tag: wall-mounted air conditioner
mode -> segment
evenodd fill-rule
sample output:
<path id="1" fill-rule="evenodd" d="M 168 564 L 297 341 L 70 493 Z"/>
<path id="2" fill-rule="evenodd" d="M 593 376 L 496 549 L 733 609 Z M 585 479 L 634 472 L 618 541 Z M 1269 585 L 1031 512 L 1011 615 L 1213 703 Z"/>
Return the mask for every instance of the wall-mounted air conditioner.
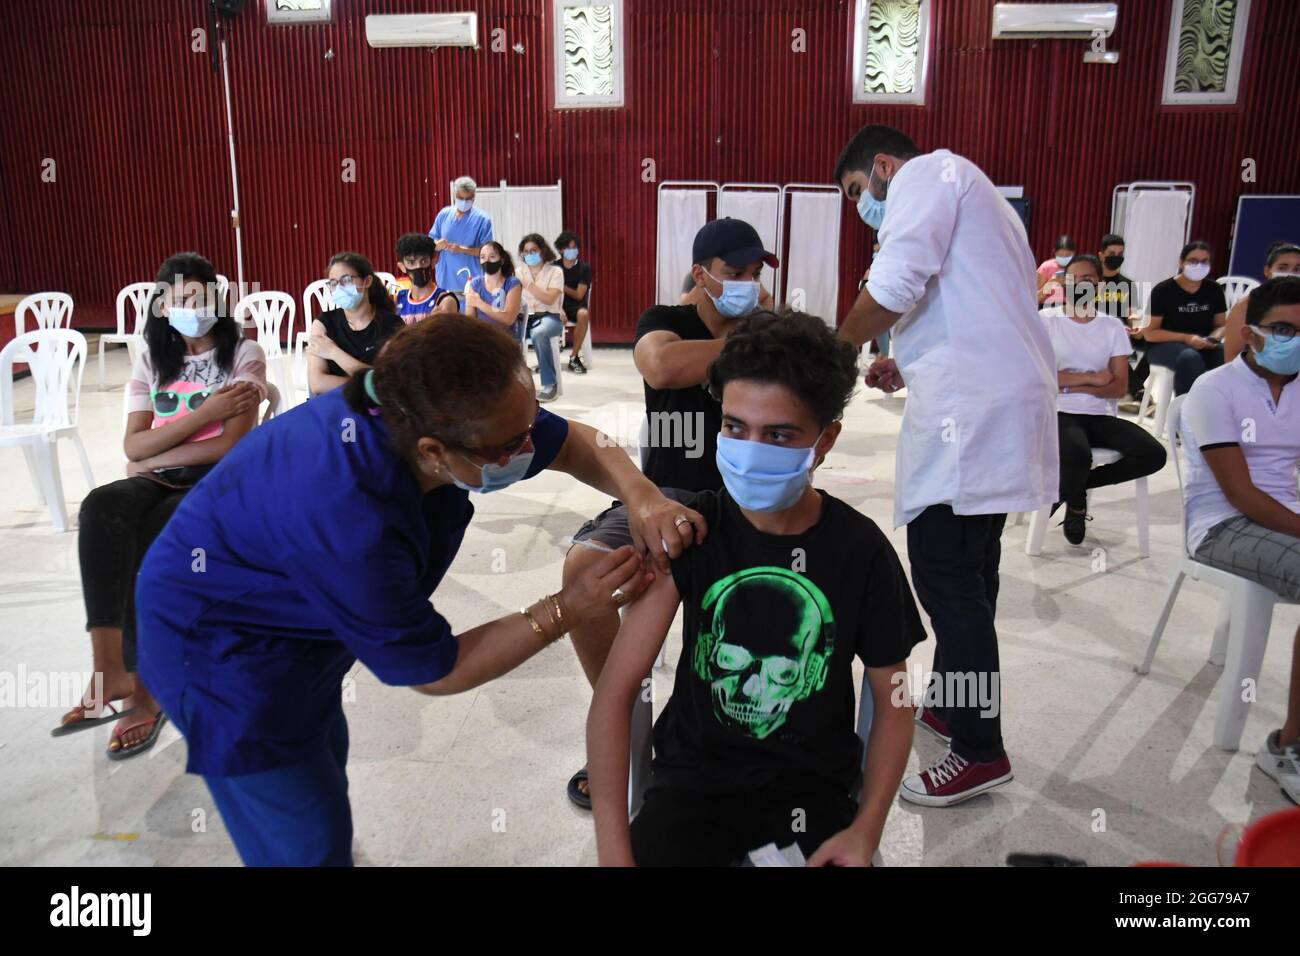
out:
<path id="1" fill-rule="evenodd" d="M 1117 3 L 995 3 L 992 24 L 992 38 L 998 39 L 1059 38 L 1084 39 L 1100 35 L 1108 37 L 1113 33 L 1117 18 Z"/>
<path id="2" fill-rule="evenodd" d="M 460 13 L 430 14 L 367 15 L 365 19 L 366 39 L 371 47 L 423 47 L 456 46 L 473 47 L 477 45 L 477 14 L 473 12 Z"/>

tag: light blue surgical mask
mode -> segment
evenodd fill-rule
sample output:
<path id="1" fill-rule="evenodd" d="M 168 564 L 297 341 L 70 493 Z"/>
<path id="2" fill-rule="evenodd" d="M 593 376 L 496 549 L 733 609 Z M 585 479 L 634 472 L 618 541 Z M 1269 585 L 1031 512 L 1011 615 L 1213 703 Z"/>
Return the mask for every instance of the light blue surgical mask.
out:
<path id="1" fill-rule="evenodd" d="M 1059 267 L 1063 269 L 1068 266 L 1073 257 L 1069 255 L 1064 256 L 1056 255 L 1055 260 Z"/>
<path id="2" fill-rule="evenodd" d="M 1294 336 L 1288 340 L 1284 341 L 1273 335 L 1265 335 L 1265 347 L 1253 352 L 1258 365 L 1279 375 L 1292 375 L 1300 373 L 1300 335 Z"/>
<path id="3" fill-rule="evenodd" d="M 534 457 L 534 451 L 516 453 L 504 466 L 493 462 L 481 466 L 481 486 L 470 486 L 451 475 L 453 483 L 458 487 L 469 492 L 484 493 L 500 490 L 518 481 L 524 477 Z M 463 460 L 470 461 L 461 454 Z"/>
<path id="4" fill-rule="evenodd" d="M 877 199 L 871 194 L 870 187 L 871 181 L 875 178 L 874 165 L 869 174 L 868 188 L 863 191 L 857 204 L 857 211 L 864 222 L 874 230 L 879 231 L 884 219 L 886 204 L 885 199 Z M 883 182 L 882 187 L 887 192 L 888 182 Z"/>
<path id="5" fill-rule="evenodd" d="M 217 322 L 217 316 L 212 314 L 204 314 L 193 308 L 173 306 L 168 311 L 168 322 L 170 326 L 183 336 L 193 339 L 201 338 L 207 334 Z"/>
<path id="6" fill-rule="evenodd" d="M 567 248 L 562 251 L 562 255 L 565 260 L 570 262 L 578 260 L 579 250 L 575 248 Z"/>
<path id="7" fill-rule="evenodd" d="M 473 199 L 455 199 L 455 205 L 458 211 L 462 213 L 465 213 L 469 212 L 473 205 Z"/>
<path id="8" fill-rule="evenodd" d="M 354 286 L 347 286 L 340 284 L 331 293 L 332 302 L 336 307 L 346 310 L 351 310 L 360 305 L 363 295 L 362 291 Z"/>
<path id="9" fill-rule="evenodd" d="M 760 298 L 760 286 L 757 280 L 723 280 L 705 270 L 706 274 L 724 287 L 721 297 L 715 297 L 705 289 L 720 314 L 726 317 L 737 317 L 747 315 L 754 311 Z"/>
<path id="10" fill-rule="evenodd" d="M 538 252 L 532 252 L 524 254 L 523 259 L 525 264 L 531 267 L 535 267 L 541 264 L 542 260 L 542 255 Z"/>
<path id="11" fill-rule="evenodd" d="M 815 459 L 816 440 L 811 447 L 794 448 L 718 435 L 716 461 L 728 492 L 740 507 L 750 511 L 771 512 L 787 509 L 795 504 L 809 483 Z"/>

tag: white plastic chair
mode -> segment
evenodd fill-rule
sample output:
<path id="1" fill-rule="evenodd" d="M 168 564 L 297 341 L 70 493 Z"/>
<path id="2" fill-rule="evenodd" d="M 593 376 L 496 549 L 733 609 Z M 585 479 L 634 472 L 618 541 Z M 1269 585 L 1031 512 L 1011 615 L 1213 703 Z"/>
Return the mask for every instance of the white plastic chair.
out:
<path id="1" fill-rule="evenodd" d="M 387 288 L 390 294 L 395 298 L 400 289 L 396 276 L 392 273 L 376 270 L 374 275 L 382 280 Z"/>
<path id="2" fill-rule="evenodd" d="M 279 390 L 273 382 L 267 381 L 267 395 L 265 400 L 264 398 L 265 410 L 260 417 L 261 424 L 266 422 L 283 411 L 282 404 L 282 397 Z"/>
<path id="3" fill-rule="evenodd" d="M 1135 480 L 1135 499 L 1136 525 L 1139 557 L 1149 557 L 1149 503 L 1147 478 L 1144 476 Z M 1026 555 L 1040 556 L 1047 528 L 1050 522 L 1050 506 L 1045 506 L 1032 513 L 1025 545 Z M 1115 450 L 1104 448 L 1092 448 L 1092 469 L 1120 461 L 1122 456 Z M 1087 495 L 1091 500 L 1091 490 Z"/>
<path id="4" fill-rule="evenodd" d="M 20 300 L 15 310 L 15 336 L 22 336 L 25 331 L 26 318 L 30 314 L 34 320 L 36 329 L 71 328 L 74 303 L 70 295 L 60 292 L 42 292 L 29 295 Z"/>
<path id="5" fill-rule="evenodd" d="M 98 352 L 99 385 L 103 387 L 105 379 L 105 349 L 108 344 L 124 344 L 127 348 L 130 362 L 133 367 L 142 348 L 144 327 L 148 317 L 148 304 L 156 284 L 149 282 L 138 282 L 129 284 L 120 290 L 116 299 L 116 310 L 117 332 L 113 334 L 100 334 Z M 127 332 L 128 322 L 132 331 Z"/>
<path id="6" fill-rule="evenodd" d="M 589 370 L 593 368 L 593 352 L 592 339 L 593 331 L 591 321 L 592 310 L 591 305 L 594 283 L 588 285 L 587 305 L 588 315 L 588 326 L 586 335 L 580 351 L 580 358 L 584 366 Z"/>
<path id="7" fill-rule="evenodd" d="M 1215 725 L 1214 744 L 1229 752 L 1238 749 L 1249 706 L 1242 693 L 1244 680 L 1257 681 L 1263 662 L 1275 605 L 1300 603 L 1282 597 L 1257 582 L 1197 561 L 1187 551 L 1184 492 L 1178 443 L 1174 440 L 1179 433 L 1182 404 L 1185 396 L 1179 396 L 1169 410 L 1169 444 L 1184 508 L 1182 557 L 1179 570 L 1172 582 L 1143 661 L 1136 669 L 1140 675 L 1148 673 L 1183 581 L 1188 577 L 1223 589 L 1209 659 L 1210 664 L 1224 668 L 1219 687 L 1219 702 Z"/>
<path id="8" fill-rule="evenodd" d="M 306 348 L 310 339 L 312 323 L 319 314 L 334 308 L 328 285 L 328 279 L 317 279 L 307 285 L 301 296 L 302 300 L 304 323 L 304 330 L 296 333 L 293 339 L 293 366 L 296 380 L 300 381 L 305 391 L 308 391 L 307 378 Z"/>
<path id="9" fill-rule="evenodd" d="M 1227 308 L 1231 309 L 1243 298 L 1260 285 L 1259 281 L 1251 277 L 1239 276 L 1222 276 L 1216 280 L 1219 285 L 1223 287 Z"/>
<path id="10" fill-rule="evenodd" d="M 224 275 L 220 274 L 216 274 L 217 288 L 217 293 L 222 303 L 228 311 L 230 307 L 229 296 L 230 280 Z"/>
<path id="11" fill-rule="evenodd" d="M 1145 423 L 1147 413 L 1153 400 L 1157 403 L 1153 429 L 1156 435 L 1161 439 L 1165 438 L 1168 412 L 1173 398 L 1174 382 L 1174 371 L 1170 368 L 1151 363 L 1149 376 L 1138 412 L 1138 423 Z"/>
<path id="12" fill-rule="evenodd" d="M 257 331 L 257 340 L 266 355 L 268 380 L 276 382 L 283 405 L 291 407 L 294 393 L 290 365 L 291 357 L 282 343 L 285 326 L 292 331 L 297 306 L 289 294 L 281 292 L 260 292 L 245 295 L 235 308 L 234 319 L 238 323 L 248 318 L 255 324 Z"/>
<path id="13" fill-rule="evenodd" d="M 0 351 L 0 446 L 22 446 L 29 472 L 40 498 L 48 508 L 55 531 L 61 532 L 67 529 L 67 517 L 57 452 L 57 442 L 64 437 L 72 440 L 80 459 L 89 490 L 95 488 L 95 481 L 85 449 L 78 432 L 80 390 L 87 352 L 86 339 L 81 333 L 70 329 L 41 329 L 18 336 Z M 26 363 L 35 386 L 34 412 L 30 423 L 19 424 L 15 420 L 13 389 L 15 363 Z"/>

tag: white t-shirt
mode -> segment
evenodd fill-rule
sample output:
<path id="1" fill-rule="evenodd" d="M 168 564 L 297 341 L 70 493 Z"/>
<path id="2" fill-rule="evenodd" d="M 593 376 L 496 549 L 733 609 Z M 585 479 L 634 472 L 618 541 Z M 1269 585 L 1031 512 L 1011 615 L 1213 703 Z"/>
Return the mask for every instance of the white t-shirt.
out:
<path id="1" fill-rule="evenodd" d="M 1055 364 L 1051 344 L 1037 310 L 1035 263 L 1020 216 L 976 165 L 944 149 L 907 160 L 889 184 L 885 215 L 878 236 L 882 248 L 873 261 L 868 287 L 874 300 L 903 317 L 892 327 L 894 356 L 908 391 L 896 456 L 895 527 L 909 522 L 928 506 L 947 503 L 960 516 L 1034 511 L 1057 500 L 1059 467 Z"/>
<path id="2" fill-rule="evenodd" d="M 1300 379 L 1283 387 L 1280 402 L 1275 405 L 1268 382 L 1247 365 L 1243 355 L 1233 361 L 1198 378 L 1183 403 L 1181 427 L 1186 463 L 1185 486 L 1185 515 L 1188 551 L 1193 554 L 1209 530 L 1223 521 L 1241 514 L 1227 499 L 1200 450 L 1224 444 L 1239 445 L 1245 458 L 1252 483 L 1293 511 L 1300 513 L 1300 493 L 1297 489 L 1297 476 L 1300 465 Z"/>
<path id="3" fill-rule="evenodd" d="M 1088 322 L 1079 322 L 1065 315 L 1060 306 L 1042 309 L 1040 313 L 1044 321 L 1054 349 L 1057 371 L 1088 373 L 1108 369 L 1112 357 L 1131 355 L 1131 341 L 1122 323 L 1114 317 L 1100 313 Z M 1059 412 L 1084 415 L 1117 415 L 1118 401 L 1084 393 L 1057 394 L 1056 407 Z"/>

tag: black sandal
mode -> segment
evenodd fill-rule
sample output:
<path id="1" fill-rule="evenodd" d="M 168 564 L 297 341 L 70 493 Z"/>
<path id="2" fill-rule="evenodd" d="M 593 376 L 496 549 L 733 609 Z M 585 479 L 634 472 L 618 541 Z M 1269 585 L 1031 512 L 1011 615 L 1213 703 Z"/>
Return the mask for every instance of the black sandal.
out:
<path id="1" fill-rule="evenodd" d="M 588 772 L 586 766 L 578 771 L 570 778 L 567 788 L 567 794 L 570 800 L 578 807 L 590 811 L 592 804 L 590 794 L 582 791 L 580 783 L 588 780 Z"/>

